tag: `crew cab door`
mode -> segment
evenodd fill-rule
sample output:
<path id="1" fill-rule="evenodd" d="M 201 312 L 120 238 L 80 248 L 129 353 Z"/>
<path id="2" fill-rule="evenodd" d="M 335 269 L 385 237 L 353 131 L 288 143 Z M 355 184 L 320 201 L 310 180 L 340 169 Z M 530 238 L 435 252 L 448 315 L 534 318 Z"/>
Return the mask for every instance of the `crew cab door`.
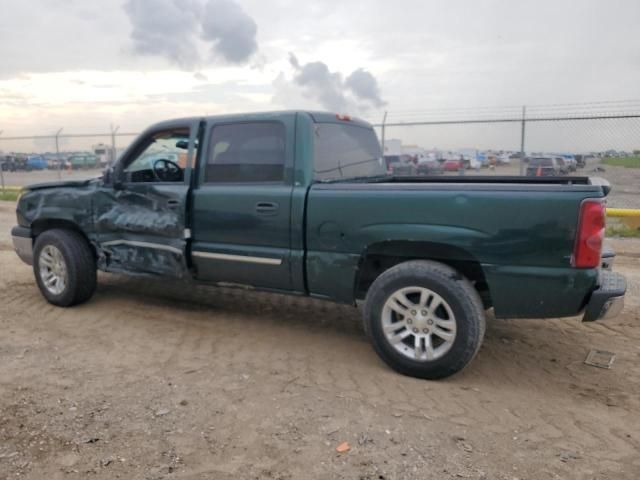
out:
<path id="1" fill-rule="evenodd" d="M 182 277 L 187 275 L 186 246 L 189 233 L 186 227 L 187 202 L 193 162 L 196 154 L 199 120 L 166 122 L 147 131 L 127 150 L 116 167 L 113 180 L 104 185 L 96 199 L 94 207 L 96 232 L 101 253 L 98 260 L 100 268 L 110 271 L 120 271 Z"/>
<path id="2" fill-rule="evenodd" d="M 255 116 L 236 121 L 210 121 L 206 128 L 205 145 L 198 166 L 198 182 L 193 191 L 192 232 L 192 260 L 198 280 L 248 285 L 266 289 L 291 290 L 291 245 L 290 233 L 294 151 L 295 115 L 285 114 L 281 116 Z"/>

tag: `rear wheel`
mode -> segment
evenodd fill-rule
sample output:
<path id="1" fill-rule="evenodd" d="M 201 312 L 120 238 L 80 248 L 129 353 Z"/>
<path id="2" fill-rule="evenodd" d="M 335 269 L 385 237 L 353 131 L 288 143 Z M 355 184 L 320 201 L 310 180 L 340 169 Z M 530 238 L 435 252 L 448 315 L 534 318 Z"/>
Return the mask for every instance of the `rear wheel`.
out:
<path id="1" fill-rule="evenodd" d="M 90 247 L 85 238 L 80 234 L 71 230 L 53 229 L 44 232 L 38 236 L 35 243 L 33 268 L 37 284 L 44 297 L 54 305 L 67 307 L 85 302 L 92 296 L 96 288 L 97 280 L 97 274 L 95 260 Z"/>
<path id="2" fill-rule="evenodd" d="M 364 310 L 365 324 L 375 350 L 386 363 L 401 373 L 419 378 L 436 379 L 447 377 L 463 369 L 475 356 L 481 345 L 485 329 L 485 316 L 482 302 L 477 292 L 468 280 L 446 265 L 429 261 L 409 261 L 391 268 L 378 277 L 369 289 Z"/>

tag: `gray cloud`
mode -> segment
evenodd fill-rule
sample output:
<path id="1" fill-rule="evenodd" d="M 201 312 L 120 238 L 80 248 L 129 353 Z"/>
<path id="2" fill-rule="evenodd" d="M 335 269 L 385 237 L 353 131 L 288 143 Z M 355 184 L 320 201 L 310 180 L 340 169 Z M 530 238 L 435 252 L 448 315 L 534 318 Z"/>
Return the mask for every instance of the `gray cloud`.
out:
<path id="1" fill-rule="evenodd" d="M 323 107 L 332 110 L 344 110 L 348 103 L 344 90 L 344 86 L 342 76 L 338 73 L 332 73 L 329 69 L 327 65 L 322 62 L 312 62 L 301 65 L 295 55 L 290 54 L 289 60 L 292 66 L 296 71 L 294 78 L 294 82 L 305 89 L 305 93 L 319 101 Z"/>
<path id="2" fill-rule="evenodd" d="M 220 56 L 230 63 L 242 63 L 248 60 L 258 49 L 256 40 L 257 26 L 254 20 L 234 0 L 209 0 L 206 5 L 202 19 L 202 31 L 204 39 L 213 42 L 212 51 L 215 56 Z"/>
<path id="3" fill-rule="evenodd" d="M 361 68 L 359 68 L 348 76 L 345 81 L 345 86 L 351 90 L 354 94 L 354 95 L 360 99 L 371 102 L 374 106 L 379 108 L 385 105 L 387 103 L 382 100 L 378 83 L 376 78 L 369 72 Z"/>
<path id="4" fill-rule="evenodd" d="M 256 33 L 257 25 L 235 0 L 207 0 L 205 4 L 200 0 L 128 0 L 124 7 L 133 27 L 131 34 L 134 53 L 143 56 L 160 56 L 185 69 L 192 69 L 203 63 L 198 48 L 198 40 L 202 40 L 209 45 L 214 59 L 220 58 L 229 63 L 244 63 L 257 51 Z"/>
<path id="5" fill-rule="evenodd" d="M 354 71 L 345 80 L 340 72 L 332 72 L 326 64 L 320 61 L 301 64 L 295 55 L 290 52 L 289 61 L 295 72 L 293 82 L 302 88 L 306 96 L 310 97 L 317 101 L 326 109 L 337 111 L 355 110 L 364 111 L 372 106 L 377 107 L 382 107 L 385 103 L 381 98 L 379 88 L 376 78 L 370 73 L 361 68 Z"/>
<path id="6" fill-rule="evenodd" d="M 150 55 L 164 57 L 173 63 L 183 68 L 192 68 L 199 63 L 199 57 L 194 38 L 201 6 L 197 1 L 191 0 L 128 0 L 124 7 L 132 24 L 131 39 L 133 43 L 133 51 L 140 55 Z"/>

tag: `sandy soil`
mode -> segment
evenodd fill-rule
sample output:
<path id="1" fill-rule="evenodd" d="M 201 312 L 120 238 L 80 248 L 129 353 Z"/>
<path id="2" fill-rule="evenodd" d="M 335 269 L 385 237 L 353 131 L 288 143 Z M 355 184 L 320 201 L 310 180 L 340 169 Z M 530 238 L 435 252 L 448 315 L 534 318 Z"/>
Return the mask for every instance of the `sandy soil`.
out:
<path id="1" fill-rule="evenodd" d="M 429 382 L 400 376 L 386 367 L 370 348 L 361 329 L 359 313 L 354 309 L 303 299 L 102 275 L 98 294 L 87 305 L 63 310 L 47 304 L 37 291 L 31 272 L 11 251 L 7 231 L 14 221 L 12 204 L 0 204 L 0 479 L 173 479 L 422 479 L 439 478 L 505 479 L 638 479 L 640 472 L 640 242 L 631 240 L 613 242 L 620 253 L 616 268 L 629 276 L 630 290 L 623 316 L 603 323 L 581 324 L 578 319 L 490 321 L 483 349 L 469 368 L 447 381 Z M 617 360 L 609 371 L 582 363 L 591 348 L 614 352 Z M 348 441 L 350 451 L 337 454 L 337 445 Z"/>

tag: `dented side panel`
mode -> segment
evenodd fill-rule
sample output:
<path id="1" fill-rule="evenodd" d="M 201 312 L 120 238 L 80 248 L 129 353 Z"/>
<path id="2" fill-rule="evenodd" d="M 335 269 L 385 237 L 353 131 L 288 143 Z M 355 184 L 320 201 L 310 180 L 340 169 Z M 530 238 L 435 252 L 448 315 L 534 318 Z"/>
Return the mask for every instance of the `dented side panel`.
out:
<path id="1" fill-rule="evenodd" d="M 187 205 L 200 123 L 202 119 L 192 118 L 165 122 L 150 128 L 135 141 L 125 152 L 114 172 L 110 172 L 103 178 L 85 181 L 64 181 L 35 185 L 26 188 L 26 192 L 18 203 L 17 214 L 19 225 L 30 228 L 33 238 L 46 228 L 68 228 L 81 229 L 95 250 L 98 268 L 107 271 L 147 275 L 158 275 L 182 278 L 190 275 L 189 264 L 186 256 L 188 236 L 186 232 Z M 117 176 L 127 164 L 143 152 L 149 142 L 151 135 L 176 128 L 190 130 L 189 146 L 182 182 L 127 183 L 115 189 L 111 179 Z"/>
<path id="2" fill-rule="evenodd" d="M 93 198 L 100 181 L 96 180 L 89 182 L 79 182 L 75 185 L 62 185 L 56 188 L 49 188 L 27 189 L 18 203 L 16 212 L 19 225 L 32 229 L 36 229 L 52 222 L 69 222 L 80 228 L 91 241 L 95 241 L 96 235 L 92 216 Z"/>
<path id="3" fill-rule="evenodd" d="M 136 274 L 166 275 L 181 278 L 187 276 L 189 271 L 185 255 L 186 243 L 185 234 L 185 216 L 188 187 L 184 185 L 137 185 L 118 191 L 103 185 L 101 181 L 97 180 L 84 184 L 56 186 L 28 190 L 22 197 L 17 207 L 18 224 L 31 229 L 33 235 L 46 228 L 67 226 L 81 229 L 95 250 L 100 270 Z"/>
<path id="4" fill-rule="evenodd" d="M 120 160 L 120 171 L 141 154 L 143 146 L 150 136 L 172 129 L 190 129 L 190 134 L 186 162 L 183 173 L 183 181 L 177 182 L 124 183 L 122 190 L 106 186 L 97 190 L 94 201 L 94 222 L 97 235 L 99 268 L 107 271 L 168 276 L 182 278 L 190 276 L 187 254 L 187 207 L 191 181 L 191 174 L 194 169 L 199 130 L 202 119 L 193 118 L 166 122 L 151 127 L 132 144 Z"/>
<path id="5" fill-rule="evenodd" d="M 114 190 L 110 188 L 102 188 L 95 195 L 95 224 L 98 235 L 99 252 L 98 265 L 103 270 L 120 272 L 165 275 L 182 278 L 189 272 L 185 257 L 186 240 L 184 236 L 187 189 L 186 185 L 141 184 L 128 186 L 125 190 Z"/>

